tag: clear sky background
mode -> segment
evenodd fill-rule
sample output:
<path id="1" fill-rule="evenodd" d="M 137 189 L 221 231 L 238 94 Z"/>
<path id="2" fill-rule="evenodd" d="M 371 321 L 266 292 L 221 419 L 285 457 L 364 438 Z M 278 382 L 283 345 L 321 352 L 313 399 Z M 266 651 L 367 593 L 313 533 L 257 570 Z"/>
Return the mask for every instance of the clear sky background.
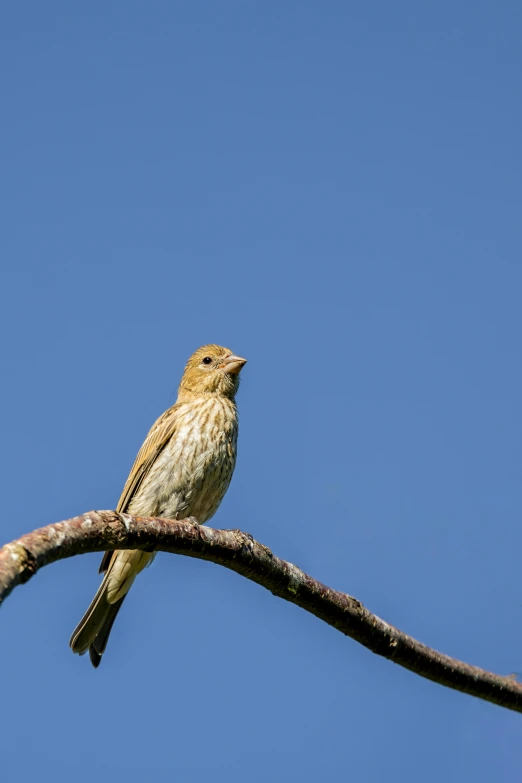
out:
<path id="1" fill-rule="evenodd" d="M 213 522 L 218 527 L 246 529 L 275 552 L 335 588 L 350 593 L 383 618 L 441 651 L 502 674 L 522 671 L 522 428 L 521 419 L 522 163 L 522 4 L 517 0 L 473 2 L 252 2 L 34 2 L 5 4 L 0 23 L 1 95 L 1 409 L 2 540 L 94 508 L 113 508 L 149 425 L 174 401 L 185 360 L 200 343 L 219 342 L 248 357 L 238 400 L 241 418 L 238 466 L 228 494 Z M 522 716 L 438 686 L 381 659 L 314 618 L 223 568 L 163 554 L 136 584 L 120 616 L 99 671 L 69 652 L 68 638 L 99 584 L 97 554 L 51 565 L 10 597 L 0 613 L 2 770 L 8 780 L 217 781 L 513 781 L 522 776 Z"/>

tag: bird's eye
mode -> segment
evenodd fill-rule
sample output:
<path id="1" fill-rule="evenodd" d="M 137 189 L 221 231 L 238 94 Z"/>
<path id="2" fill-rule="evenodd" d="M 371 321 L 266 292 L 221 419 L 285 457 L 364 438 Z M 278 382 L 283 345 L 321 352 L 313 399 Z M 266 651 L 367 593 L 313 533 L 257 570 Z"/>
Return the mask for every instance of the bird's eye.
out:
<path id="1" fill-rule="evenodd" d="M 211 364 L 212 362 L 212 358 L 208 356 L 207 356 L 202 359 L 202 364 L 207 365 Z"/>

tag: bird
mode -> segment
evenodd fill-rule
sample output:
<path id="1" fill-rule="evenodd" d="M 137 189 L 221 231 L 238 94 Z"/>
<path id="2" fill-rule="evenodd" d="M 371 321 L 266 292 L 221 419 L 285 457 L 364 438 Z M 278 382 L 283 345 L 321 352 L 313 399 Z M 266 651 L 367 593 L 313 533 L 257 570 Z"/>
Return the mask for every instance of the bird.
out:
<path id="1" fill-rule="evenodd" d="M 190 356 L 181 380 L 175 404 L 162 414 L 152 426 L 136 458 L 122 492 L 116 511 L 138 516 L 154 516 L 175 519 L 193 518 L 199 525 L 208 522 L 215 514 L 229 486 L 236 463 L 238 428 L 238 415 L 235 398 L 239 386 L 240 374 L 247 360 L 221 345 L 209 344 L 201 347 Z M 138 550 L 105 551 L 99 571 L 104 574 L 101 584 L 86 612 L 71 636 L 70 645 L 73 652 L 82 655 L 88 651 L 92 665 L 97 669 L 105 651 L 114 621 L 137 575 L 153 560 L 155 553 Z"/>

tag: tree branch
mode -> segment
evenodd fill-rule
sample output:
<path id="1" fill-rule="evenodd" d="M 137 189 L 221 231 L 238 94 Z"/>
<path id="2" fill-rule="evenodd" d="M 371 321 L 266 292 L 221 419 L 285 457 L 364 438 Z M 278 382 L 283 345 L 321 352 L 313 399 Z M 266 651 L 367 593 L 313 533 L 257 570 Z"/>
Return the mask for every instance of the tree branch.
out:
<path id="1" fill-rule="evenodd" d="M 133 517 L 111 511 L 93 511 L 77 517 L 36 530 L 0 549 L 0 604 L 18 584 L 26 582 L 42 567 L 58 560 L 84 553 L 117 549 L 159 550 L 206 560 L 222 565 L 262 586 L 277 596 L 299 606 L 376 653 L 430 680 L 518 712 L 522 712 L 522 685 L 512 676 L 500 676 L 451 658 L 424 645 L 369 612 L 360 602 L 346 594 L 331 589 L 306 574 L 295 566 L 276 557 L 270 550 L 239 530 L 218 530 L 197 525 L 189 520 L 176 521 L 154 518 Z"/>

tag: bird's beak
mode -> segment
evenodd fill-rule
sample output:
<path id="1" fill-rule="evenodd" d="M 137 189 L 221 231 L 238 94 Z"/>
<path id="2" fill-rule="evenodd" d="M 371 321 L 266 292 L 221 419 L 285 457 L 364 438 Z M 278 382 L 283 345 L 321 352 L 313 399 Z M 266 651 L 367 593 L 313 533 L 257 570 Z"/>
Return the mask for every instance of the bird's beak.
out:
<path id="1" fill-rule="evenodd" d="M 231 355 L 226 357 L 220 365 L 219 364 L 220 368 L 224 370 L 224 372 L 232 374 L 239 374 L 241 370 L 247 361 L 245 358 L 240 357 L 236 355 Z"/>

